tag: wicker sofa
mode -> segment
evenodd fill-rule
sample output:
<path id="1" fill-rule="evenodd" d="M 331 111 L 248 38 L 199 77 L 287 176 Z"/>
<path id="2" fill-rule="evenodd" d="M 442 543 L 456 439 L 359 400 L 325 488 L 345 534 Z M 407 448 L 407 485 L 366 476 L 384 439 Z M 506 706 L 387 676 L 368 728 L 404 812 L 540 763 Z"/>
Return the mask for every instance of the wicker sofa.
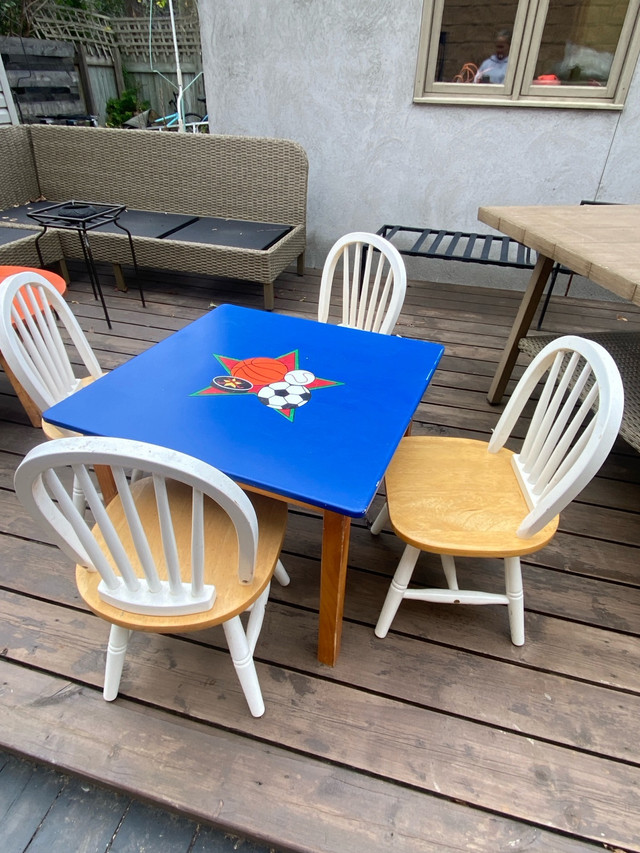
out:
<path id="1" fill-rule="evenodd" d="M 4 165 L 0 172 L 0 264 L 39 265 L 35 242 L 40 227 L 23 214 L 27 202 L 63 202 L 71 199 L 127 206 L 127 210 L 186 215 L 190 218 L 207 217 L 289 226 L 288 232 L 265 250 L 180 239 L 180 230 L 161 238 L 132 230 L 138 266 L 233 278 L 263 284 L 266 309 L 274 306 L 273 282 L 282 271 L 295 261 L 301 275 L 306 241 L 306 211 L 308 164 L 304 149 L 295 142 L 282 139 L 41 125 L 25 125 L 0 128 L 0 149 Z M 94 259 L 114 264 L 118 286 L 125 287 L 121 267 L 132 263 L 127 234 L 95 230 L 89 236 Z M 82 257 L 80 243 L 75 232 L 49 229 L 39 244 L 46 266 L 71 257 Z M 15 229 L 15 241 L 8 230 Z"/>

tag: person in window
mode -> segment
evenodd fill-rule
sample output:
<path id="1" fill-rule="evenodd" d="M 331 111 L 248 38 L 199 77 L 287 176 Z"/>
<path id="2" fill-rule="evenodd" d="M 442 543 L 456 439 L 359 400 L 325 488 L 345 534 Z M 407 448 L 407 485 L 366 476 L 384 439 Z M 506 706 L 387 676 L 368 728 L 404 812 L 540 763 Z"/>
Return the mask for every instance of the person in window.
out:
<path id="1" fill-rule="evenodd" d="M 485 83 L 500 84 L 504 83 L 510 46 L 511 34 L 508 30 L 501 30 L 496 34 L 495 53 L 481 63 L 474 79 L 474 83 Z"/>

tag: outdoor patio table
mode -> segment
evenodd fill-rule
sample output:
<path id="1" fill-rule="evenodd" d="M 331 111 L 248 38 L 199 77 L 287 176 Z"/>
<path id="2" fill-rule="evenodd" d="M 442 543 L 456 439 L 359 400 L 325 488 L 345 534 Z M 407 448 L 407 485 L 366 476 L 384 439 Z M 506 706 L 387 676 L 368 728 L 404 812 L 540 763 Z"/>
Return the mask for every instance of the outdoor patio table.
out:
<path id="1" fill-rule="evenodd" d="M 133 438 L 179 450 L 212 464 L 245 486 L 323 512 L 323 524 L 318 659 L 333 666 L 339 654 L 351 518 L 364 516 L 445 348 L 439 344 L 374 333 L 224 304 L 45 412 L 49 423 L 86 434 Z"/>
<path id="2" fill-rule="evenodd" d="M 538 252 L 538 259 L 525 292 L 488 394 L 489 403 L 498 403 L 502 397 L 519 353 L 518 342 L 528 331 L 554 262 L 558 262 L 599 285 L 640 306 L 640 205 L 624 205 L 481 207 L 478 212 L 478 219 Z"/>

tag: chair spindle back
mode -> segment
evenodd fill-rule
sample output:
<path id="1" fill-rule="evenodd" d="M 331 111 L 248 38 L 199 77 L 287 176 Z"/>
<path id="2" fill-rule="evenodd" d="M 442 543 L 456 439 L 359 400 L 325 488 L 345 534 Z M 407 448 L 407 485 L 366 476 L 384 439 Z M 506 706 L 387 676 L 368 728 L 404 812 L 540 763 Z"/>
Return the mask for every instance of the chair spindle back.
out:
<path id="1" fill-rule="evenodd" d="M 537 532 L 554 517 L 584 488 L 604 462 L 619 430 L 624 404 L 624 393 L 619 371 L 611 355 L 600 345 L 592 341 L 574 336 L 564 336 L 549 343 L 528 367 L 504 410 L 489 443 L 489 452 L 496 452 L 505 444 L 530 397 L 540 382 L 544 383 L 520 452 L 513 457 L 514 470 L 530 509 L 517 534 L 526 537 Z"/>
<path id="2" fill-rule="evenodd" d="M 53 285 L 39 273 L 29 271 L 9 275 L 0 285 L 0 349 L 9 366 L 31 398 L 42 411 L 70 395 L 80 387 L 82 379 L 76 377 L 60 326 L 65 330 L 90 376 L 96 379 L 102 375 L 102 370 L 82 330 L 67 303 Z"/>
<path id="3" fill-rule="evenodd" d="M 91 437 L 64 438 L 35 449 L 20 467 L 16 476 L 16 491 L 27 509 L 47 527 L 62 549 L 77 563 L 100 573 L 102 580 L 99 590 L 102 599 L 122 609 L 137 613 L 187 614 L 207 610 L 213 605 L 215 590 L 204 578 L 206 528 L 205 501 L 214 501 L 231 519 L 237 538 L 237 570 L 239 583 L 249 584 L 252 580 L 258 539 L 258 526 L 254 509 L 244 492 L 222 472 L 185 454 L 129 440 Z M 97 464 L 111 467 L 118 495 L 107 510 L 92 478 L 90 468 Z M 70 468 L 93 518 L 94 527 L 77 508 L 65 485 L 64 468 Z M 187 523 L 190 527 L 190 553 L 179 552 L 176 530 Z M 191 489 L 191 500 L 179 504 L 190 506 L 190 513 L 174 514 L 172 498 L 184 498 L 185 489 Z M 125 473 L 133 467 L 142 475 L 132 484 Z M 142 504 L 147 524 L 143 525 L 139 509 Z"/>
<path id="4" fill-rule="evenodd" d="M 362 232 L 355 232 L 339 238 L 330 251 L 324 265 L 321 282 L 318 319 L 322 322 L 328 322 L 331 292 L 337 267 L 342 264 L 342 275 L 337 277 L 341 282 L 342 304 L 342 325 L 385 334 L 392 332 L 402 307 L 406 291 L 406 270 L 401 256 L 395 246 L 379 235 Z"/>

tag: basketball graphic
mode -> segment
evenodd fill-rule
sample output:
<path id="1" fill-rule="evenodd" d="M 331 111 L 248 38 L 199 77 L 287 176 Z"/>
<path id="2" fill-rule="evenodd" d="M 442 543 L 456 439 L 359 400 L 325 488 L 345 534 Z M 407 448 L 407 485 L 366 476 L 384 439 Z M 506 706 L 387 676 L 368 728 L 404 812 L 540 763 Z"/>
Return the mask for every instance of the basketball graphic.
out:
<path id="1" fill-rule="evenodd" d="M 240 359 L 230 355 L 214 354 L 215 359 L 225 373 L 214 375 L 210 385 L 190 395 L 214 398 L 222 395 L 240 397 L 246 400 L 253 397 L 266 408 L 293 423 L 298 410 L 309 403 L 316 391 L 345 384 L 338 381 L 318 377 L 315 373 L 305 367 L 301 369 L 298 350 L 291 350 L 277 357 L 260 356 Z M 240 416 L 243 407 L 239 406 Z"/>
<path id="2" fill-rule="evenodd" d="M 275 382 L 281 381 L 284 377 L 288 370 L 288 366 L 278 359 L 264 357 L 254 357 L 237 362 L 230 370 L 233 376 L 247 380 L 257 386 L 266 385 Z"/>

